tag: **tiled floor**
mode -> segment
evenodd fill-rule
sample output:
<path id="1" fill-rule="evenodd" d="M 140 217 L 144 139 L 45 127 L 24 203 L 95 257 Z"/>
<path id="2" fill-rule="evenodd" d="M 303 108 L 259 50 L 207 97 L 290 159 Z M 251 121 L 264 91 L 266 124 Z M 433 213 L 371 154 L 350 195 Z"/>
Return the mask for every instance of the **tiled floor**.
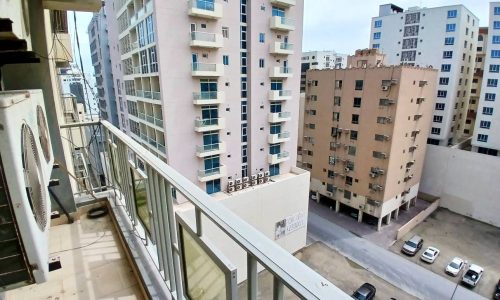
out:
<path id="1" fill-rule="evenodd" d="M 82 299 L 143 299 L 137 280 L 126 258 L 124 251 L 120 244 L 116 231 L 109 217 L 98 219 L 88 219 L 84 217 L 70 225 L 60 225 L 51 228 L 49 250 L 51 257 L 60 256 L 62 268 L 49 273 L 49 282 L 37 285 L 33 285 L 10 291 L 6 293 L 6 300 L 25 299 Z"/>

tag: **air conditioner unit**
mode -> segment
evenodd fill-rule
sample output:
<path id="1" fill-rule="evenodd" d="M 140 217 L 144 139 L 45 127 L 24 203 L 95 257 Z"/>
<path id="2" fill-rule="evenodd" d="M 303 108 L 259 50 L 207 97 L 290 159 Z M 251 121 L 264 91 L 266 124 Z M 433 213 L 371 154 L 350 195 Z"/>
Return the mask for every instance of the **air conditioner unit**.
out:
<path id="1" fill-rule="evenodd" d="M 243 183 L 243 188 L 245 189 L 250 187 L 250 182 L 247 182 Z"/>
<path id="2" fill-rule="evenodd" d="M 270 176 L 270 172 L 269 171 L 265 171 L 264 173 L 264 177 L 269 177 Z"/>
<path id="3" fill-rule="evenodd" d="M 406 168 L 406 172 L 410 172 L 411 170 L 411 168 Z"/>
<path id="4" fill-rule="evenodd" d="M 249 182 L 249 177 L 243 177 L 242 182 L 244 183 Z"/>
<path id="5" fill-rule="evenodd" d="M 264 173 L 263 172 L 259 172 L 257 175 L 259 179 L 264 177 Z"/>
<path id="6" fill-rule="evenodd" d="M 428 84 L 429 83 L 425 80 L 421 80 L 420 82 L 419 80 L 419 87 L 422 87 Z"/>
<path id="7" fill-rule="evenodd" d="M 252 174 L 254 175 L 251 175 L 251 181 L 257 180 L 257 178 L 258 178 L 256 174 Z"/>
<path id="8" fill-rule="evenodd" d="M 350 172 L 350 168 L 348 167 L 346 167 L 345 170 L 346 172 Z"/>
<path id="9" fill-rule="evenodd" d="M 27 91 L 12 91 L 0 92 L 0 124 L 4 125 L 0 133 L 0 222 L 3 223 L 0 232 L 0 241 L 9 241 L 2 244 L 2 251 L 0 251 L 0 279 L 2 290 L 7 290 L 25 285 L 47 281 L 49 257 L 48 246 L 48 228 L 50 224 L 50 200 L 47 188 L 53 164 L 53 155 L 48 133 L 44 108 L 43 95 L 41 90 L 29 90 Z M 15 273 L 4 272 L 6 263 L 9 266 L 18 266 Z"/>
<path id="10" fill-rule="evenodd" d="M 378 176 L 377 175 L 376 173 L 370 173 L 370 177 L 374 178 Z"/>
<path id="11" fill-rule="evenodd" d="M 227 191 L 229 193 L 231 193 L 235 191 L 235 186 L 228 186 Z"/>
<path id="12" fill-rule="evenodd" d="M 251 180 L 251 185 L 254 186 L 258 184 L 258 180 L 256 178 L 255 180 Z"/>
<path id="13" fill-rule="evenodd" d="M 270 178 L 271 177 L 267 176 L 262 179 L 264 179 L 264 183 L 265 183 L 269 182 Z"/>
<path id="14" fill-rule="evenodd" d="M 332 197 L 332 193 L 330 192 L 326 192 L 327 196 Z"/>
<path id="15" fill-rule="evenodd" d="M 258 180 L 258 184 L 263 184 L 264 182 L 264 178 L 259 178 Z"/>
<path id="16" fill-rule="evenodd" d="M 241 185 L 242 183 L 242 179 L 240 178 L 238 179 L 236 179 L 235 182 L 236 185 Z"/>
<path id="17" fill-rule="evenodd" d="M 235 182 L 231 180 L 232 181 L 228 181 L 228 187 L 234 187 L 235 183 Z"/>
<path id="18" fill-rule="evenodd" d="M 243 184 L 238 184 L 235 186 L 235 190 L 237 191 L 241 190 L 243 186 L 241 185 Z"/>
<path id="19" fill-rule="evenodd" d="M 383 86 L 381 87 L 382 91 L 387 91 L 391 88 L 388 86 Z"/>

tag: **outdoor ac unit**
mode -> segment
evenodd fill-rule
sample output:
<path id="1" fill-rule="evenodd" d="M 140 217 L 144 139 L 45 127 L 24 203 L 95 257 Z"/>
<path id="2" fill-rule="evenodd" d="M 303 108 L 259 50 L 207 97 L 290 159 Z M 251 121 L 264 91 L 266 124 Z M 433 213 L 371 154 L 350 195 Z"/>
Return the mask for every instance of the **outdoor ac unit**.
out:
<path id="1" fill-rule="evenodd" d="M 236 185 L 241 185 L 242 183 L 242 179 L 240 178 L 235 180 Z"/>
<path id="2" fill-rule="evenodd" d="M 254 186 L 258 184 L 258 180 L 256 178 L 255 180 L 251 180 L 251 185 Z"/>
<path id="3" fill-rule="evenodd" d="M 332 193 L 330 192 L 326 192 L 327 196 L 332 197 Z"/>
<path id="4" fill-rule="evenodd" d="M 264 183 L 265 183 L 269 182 L 270 178 L 269 176 L 262 178 L 264 179 Z"/>
<path id="5" fill-rule="evenodd" d="M 382 86 L 381 89 L 382 87 L 382 91 L 387 91 L 391 88 L 388 86 Z"/>
<path id="6" fill-rule="evenodd" d="M 227 191 L 229 193 L 231 193 L 235 191 L 235 186 L 228 186 Z"/>
<path id="7" fill-rule="evenodd" d="M 426 80 L 423 80 L 419 81 L 419 87 L 423 87 L 423 86 L 427 85 L 428 82 Z"/>
<path id="8" fill-rule="evenodd" d="M 412 168 L 406 168 L 406 172 L 409 172 L 411 169 Z"/>
<path id="9" fill-rule="evenodd" d="M 343 192 L 345 190 L 341 188 L 338 189 L 339 192 Z"/>
<path id="10" fill-rule="evenodd" d="M 242 188 L 242 184 L 237 184 L 235 187 L 236 191 L 243 189 Z"/>
<path id="11" fill-rule="evenodd" d="M 228 181 L 228 187 L 234 187 L 235 183 L 235 182 L 231 180 L 232 181 Z"/>
<path id="12" fill-rule="evenodd" d="M 264 177 L 269 177 L 270 176 L 270 172 L 269 171 L 265 171 L 264 173 Z"/>
<path id="13" fill-rule="evenodd" d="M 244 183 L 249 182 L 249 177 L 243 177 L 242 182 Z"/>
<path id="14" fill-rule="evenodd" d="M 25 91 L 10 91 L 0 92 L 0 123 L 2 127 L 0 134 L 0 241 L 4 241 L 0 253 L 0 287 L 3 291 L 29 284 L 46 282 L 48 278 L 49 253 L 48 248 L 48 235 L 50 220 L 51 204 L 48 191 L 48 185 L 53 165 L 53 154 L 47 124 L 42 90 L 27 90 Z M 7 272 L 6 266 L 15 266 L 15 272 Z"/>
<path id="15" fill-rule="evenodd" d="M 351 171 L 350 170 L 350 168 L 346 167 L 345 170 L 347 172 Z"/>
<path id="16" fill-rule="evenodd" d="M 243 187 L 244 189 L 250 187 L 250 183 L 249 182 L 245 182 L 243 185 Z"/>
<path id="17" fill-rule="evenodd" d="M 258 181 L 259 184 L 263 184 L 264 182 L 264 178 L 259 178 Z"/>
<path id="18" fill-rule="evenodd" d="M 260 172 L 257 174 L 259 179 L 264 177 L 264 173 L 262 172 Z"/>
<path id="19" fill-rule="evenodd" d="M 370 177 L 374 178 L 377 177 L 377 174 L 373 173 L 370 173 Z"/>
<path id="20" fill-rule="evenodd" d="M 392 118 L 391 117 L 387 117 L 386 120 L 387 123 L 390 124 L 392 123 Z"/>
<path id="21" fill-rule="evenodd" d="M 257 178 L 258 178 L 256 174 L 252 174 L 254 175 L 251 175 L 251 181 L 257 180 Z"/>

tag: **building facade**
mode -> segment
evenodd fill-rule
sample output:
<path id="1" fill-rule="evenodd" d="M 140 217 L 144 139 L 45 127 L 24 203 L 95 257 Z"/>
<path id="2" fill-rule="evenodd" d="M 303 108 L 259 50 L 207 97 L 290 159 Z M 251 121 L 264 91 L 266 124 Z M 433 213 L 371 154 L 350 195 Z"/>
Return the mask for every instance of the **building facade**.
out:
<path id="1" fill-rule="evenodd" d="M 469 98 L 474 72 L 479 24 L 478 18 L 463 5 L 459 5 L 431 8 L 412 7 L 405 11 L 401 8 L 392 4 L 380 5 L 379 16 L 372 18 L 370 42 L 370 47 L 379 49 L 382 53 L 386 54 L 386 62 L 393 65 L 404 64 L 426 67 L 432 67 L 439 70 L 439 75 L 437 80 L 436 105 L 428 143 L 438 145 L 451 145 L 462 139 L 467 115 Z"/>
<path id="2" fill-rule="evenodd" d="M 305 92 L 306 81 L 305 83 L 307 69 L 322 69 L 345 68 L 347 65 L 347 54 L 340 54 L 332 50 L 330 51 L 310 51 L 302 53 L 301 64 L 301 92 Z"/>
<path id="3" fill-rule="evenodd" d="M 484 69 L 479 102 L 477 113 L 477 119 L 474 128 L 474 135 L 472 139 L 472 151 L 495 156 L 499 156 L 500 144 L 500 105 L 497 104 L 500 99 L 500 93 L 498 93 L 498 82 L 500 79 L 500 2 L 491 2 L 489 14 L 489 26 L 487 38 L 484 42 L 486 46 L 486 53 L 484 65 Z"/>
<path id="4" fill-rule="evenodd" d="M 122 86 L 127 104 L 128 131 L 136 140 L 209 193 L 225 190 L 229 181 L 267 171 L 271 176 L 290 172 L 296 161 L 296 154 L 299 101 L 300 63 L 302 31 L 303 0 L 270 0 L 259 3 L 244 0 L 231 2 L 207 0 L 184 1 L 131 1 L 121 0 L 114 3 L 114 17 L 116 22 L 123 80 Z"/>
<path id="5" fill-rule="evenodd" d="M 117 105 L 114 88 L 114 81 L 111 63 L 110 48 L 108 38 L 108 22 L 104 6 L 98 12 L 94 14 L 92 19 L 88 26 L 88 32 L 91 56 L 95 77 L 96 83 L 99 113 L 102 118 L 110 122 L 117 127 L 119 126 L 119 121 L 117 109 Z"/>
<path id="6" fill-rule="evenodd" d="M 384 66 L 379 53 L 375 49 L 357 51 L 355 56 L 349 58 L 348 63 L 352 68 L 336 70 L 310 70 L 307 74 L 308 85 L 306 95 L 302 157 L 302 167 L 311 172 L 311 191 L 327 199 L 336 210 L 355 211 L 358 215 L 358 221 L 366 220 L 369 215 L 378 219 L 379 230 L 383 219 L 389 224 L 391 216 L 397 217 L 400 207 L 407 207 L 416 200 L 423 165 L 427 140 L 432 118 L 436 88 L 437 70 L 404 65 L 396 66 Z"/>
<path id="7" fill-rule="evenodd" d="M 469 102 L 469 106 L 467 115 L 466 124 L 464 130 L 464 134 L 468 135 L 472 135 L 474 129 L 477 113 L 479 102 L 479 97 L 481 93 L 482 82 L 484 73 L 485 59 L 487 51 L 488 27 L 479 27 L 476 61 Z"/>

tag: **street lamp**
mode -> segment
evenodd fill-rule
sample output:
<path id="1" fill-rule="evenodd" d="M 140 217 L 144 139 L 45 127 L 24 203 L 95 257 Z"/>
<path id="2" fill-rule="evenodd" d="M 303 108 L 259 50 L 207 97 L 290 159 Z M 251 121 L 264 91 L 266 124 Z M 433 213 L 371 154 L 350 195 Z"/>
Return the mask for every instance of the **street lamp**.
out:
<path id="1" fill-rule="evenodd" d="M 466 268 L 467 266 L 468 268 L 468 261 L 465 261 L 464 263 L 464 267 L 460 270 L 457 276 L 458 278 L 458 280 L 455 287 L 452 295 L 451 296 L 450 300 L 452 300 L 454 296 L 459 284 L 461 280 L 462 275 Z"/>

